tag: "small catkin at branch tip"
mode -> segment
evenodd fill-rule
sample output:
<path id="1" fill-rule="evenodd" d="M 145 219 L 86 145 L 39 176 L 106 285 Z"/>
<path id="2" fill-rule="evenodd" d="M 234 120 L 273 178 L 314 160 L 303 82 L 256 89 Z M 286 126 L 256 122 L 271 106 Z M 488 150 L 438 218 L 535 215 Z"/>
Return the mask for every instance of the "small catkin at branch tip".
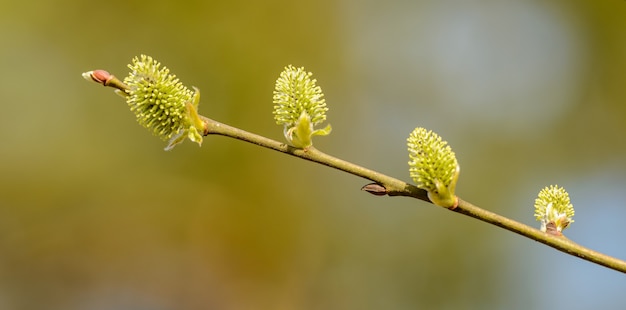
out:
<path id="1" fill-rule="evenodd" d="M 567 228 L 570 224 L 574 222 L 573 217 L 575 212 L 573 206 L 570 202 L 569 194 L 565 190 L 565 189 L 556 185 L 552 185 L 544 188 L 540 191 L 535 201 L 535 210 L 534 215 L 537 221 L 541 222 L 541 230 L 557 236 L 562 236 L 562 231 Z"/>
<path id="2" fill-rule="evenodd" d="M 455 189 L 460 169 L 454 153 L 447 143 L 440 138 L 437 134 L 424 128 L 418 127 L 412 132 L 407 140 L 409 155 L 409 172 L 417 187 L 427 191 L 429 199 L 435 204 L 444 207 L 454 209 L 458 204 L 458 199 L 455 195 Z"/>
<path id="3" fill-rule="evenodd" d="M 142 55 L 132 59 L 132 63 L 128 66 L 131 71 L 123 82 L 104 70 L 95 70 L 86 72 L 81 75 L 87 80 L 95 82 L 105 86 L 116 88 L 116 92 L 124 98 L 140 124 L 164 140 L 170 140 L 165 150 L 170 150 L 187 138 L 201 145 L 202 137 L 206 130 L 206 123 L 202 120 L 197 111 L 201 94 L 196 87 L 193 92 L 183 85 L 165 66 L 161 67 L 160 63 L 149 56 Z"/>

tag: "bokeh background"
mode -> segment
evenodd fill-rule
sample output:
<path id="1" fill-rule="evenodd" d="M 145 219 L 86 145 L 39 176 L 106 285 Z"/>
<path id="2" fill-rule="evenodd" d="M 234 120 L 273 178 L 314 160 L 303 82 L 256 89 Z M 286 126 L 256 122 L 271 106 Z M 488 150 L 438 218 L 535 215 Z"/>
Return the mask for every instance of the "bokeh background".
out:
<path id="1" fill-rule="evenodd" d="M 418 125 L 437 131 L 453 146 L 462 168 L 457 194 L 481 207 L 538 227 L 533 217 L 533 200 L 542 187 L 557 183 L 568 190 L 576 210 L 575 222 L 565 233 L 571 239 L 607 254 L 626 259 L 626 104 L 626 1 L 370 1 L 118 1 L 2 1 L 0 12 L 0 141 L 0 309 L 591 309 L 620 309 L 626 305 L 626 276 L 565 254 L 503 230 L 410 198 L 374 197 L 358 190 L 366 181 L 325 167 L 223 137 L 206 137 L 202 148 L 187 141 L 170 152 L 162 151 L 166 144 L 139 126 L 123 101 L 109 89 L 82 80 L 81 72 L 103 68 L 122 78 L 132 57 L 145 52 L 166 65 L 188 85 L 202 90 L 201 113 L 222 122 L 282 141 L 282 129 L 273 123 L 272 87 L 282 68 L 290 63 L 313 72 L 326 96 L 333 134 L 315 139 L 317 149 L 409 182 L 405 138 Z"/>

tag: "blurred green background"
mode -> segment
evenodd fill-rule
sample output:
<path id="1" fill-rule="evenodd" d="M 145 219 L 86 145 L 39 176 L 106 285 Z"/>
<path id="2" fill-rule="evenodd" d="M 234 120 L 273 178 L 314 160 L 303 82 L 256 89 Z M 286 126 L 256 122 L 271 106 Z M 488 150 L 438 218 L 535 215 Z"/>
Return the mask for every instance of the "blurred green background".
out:
<path id="1" fill-rule="evenodd" d="M 626 191 L 626 1 L 620 1 L 331 1 L 39 1 L 2 1 L 0 13 L 0 108 L 0 309 L 617 309 L 626 304 L 626 279 L 623 275 L 564 254 L 501 229 L 410 199 L 369 196 L 358 189 L 368 182 L 334 170 L 223 137 L 206 137 L 202 148 L 187 141 L 170 152 L 162 151 L 166 144 L 139 126 L 121 99 L 110 90 L 82 80 L 81 72 L 103 68 L 123 79 L 131 58 L 144 52 L 163 63 L 186 84 L 202 90 L 201 115 L 282 141 L 282 130 L 272 118 L 272 89 L 282 68 L 290 63 L 313 72 L 327 99 L 332 135 L 314 139 L 318 149 L 409 182 L 405 138 L 418 125 L 437 131 L 453 146 L 462 168 L 457 194 L 477 205 L 538 227 L 532 209 L 535 196 L 542 187 L 556 183 L 568 189 L 576 210 L 575 223 L 565 232 L 570 239 L 608 254 L 626 259 Z"/>

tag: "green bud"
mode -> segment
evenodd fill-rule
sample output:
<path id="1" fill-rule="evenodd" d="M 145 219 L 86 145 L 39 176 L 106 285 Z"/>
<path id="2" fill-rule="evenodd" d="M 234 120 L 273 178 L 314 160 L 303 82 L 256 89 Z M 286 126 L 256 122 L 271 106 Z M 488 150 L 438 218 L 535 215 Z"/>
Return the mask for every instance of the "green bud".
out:
<path id="1" fill-rule="evenodd" d="M 542 231 L 557 235 L 562 235 L 562 231 L 574 222 L 573 217 L 575 212 L 573 206 L 570 202 L 569 196 L 565 189 L 556 185 L 552 185 L 544 188 L 540 191 L 535 201 L 535 210 L 534 215 L 537 221 L 541 222 L 541 229 Z"/>
<path id="2" fill-rule="evenodd" d="M 187 138 L 201 145 L 205 126 L 197 112 L 200 96 L 199 91 L 194 88 L 195 92 L 190 90 L 181 83 L 175 75 L 170 74 L 167 68 L 149 56 L 141 55 L 140 58 L 135 57 L 129 67 L 131 71 L 124 81 L 128 88 L 124 91 L 128 94 L 127 102 L 131 110 L 136 116 L 139 123 L 164 140 L 169 140 L 169 145 L 164 149 L 169 150 Z"/>
<path id="3" fill-rule="evenodd" d="M 284 126 L 284 133 L 285 137 L 290 144 L 299 148 L 306 148 L 312 146 L 312 136 L 318 135 L 323 136 L 328 135 L 331 131 L 331 126 L 329 125 L 322 129 L 315 129 L 315 125 L 318 125 L 326 120 L 325 112 L 328 111 L 320 86 L 316 86 L 316 79 L 311 79 L 312 73 L 305 71 L 303 67 L 297 69 L 289 64 L 280 75 L 276 82 L 273 100 L 275 105 L 273 113 L 276 123 Z"/>
<path id="4" fill-rule="evenodd" d="M 455 208 L 458 204 L 458 199 L 455 195 L 455 189 L 460 169 L 454 153 L 445 141 L 434 132 L 418 127 L 410 135 L 408 139 L 408 143 L 410 175 L 417 187 L 426 190 L 429 198 L 434 204 L 448 208 Z"/>

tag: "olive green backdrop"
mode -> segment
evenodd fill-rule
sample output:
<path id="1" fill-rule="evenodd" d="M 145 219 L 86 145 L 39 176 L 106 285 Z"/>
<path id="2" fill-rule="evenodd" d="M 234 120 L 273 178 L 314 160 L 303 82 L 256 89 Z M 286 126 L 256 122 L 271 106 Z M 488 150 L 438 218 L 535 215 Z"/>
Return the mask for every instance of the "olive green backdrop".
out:
<path id="1" fill-rule="evenodd" d="M 626 303 L 626 278 L 620 274 L 561 253 L 514 234 L 412 199 L 370 196 L 358 190 L 366 181 L 314 164 L 223 137 L 206 137 L 201 148 L 187 141 L 170 152 L 162 151 L 166 144 L 139 126 L 123 101 L 110 90 L 81 79 L 81 72 L 103 68 L 123 79 L 131 58 L 144 52 L 162 62 L 187 85 L 201 89 L 200 114 L 281 141 L 283 129 L 273 123 L 272 89 L 282 68 L 290 63 L 313 72 L 326 97 L 333 134 L 314 139 L 318 149 L 409 182 L 405 138 L 417 125 L 435 130 L 453 146 L 461 165 L 458 195 L 480 206 L 534 226 L 533 200 L 542 187 L 557 183 L 568 190 L 576 210 L 575 222 L 565 233 L 571 240 L 625 259 L 626 113 L 626 2 L 621 0 L 496 3 L 491 1 L 112 1 L 2 1 L 0 13 L 0 274 L 0 309 L 563 309 L 616 308 Z"/>

